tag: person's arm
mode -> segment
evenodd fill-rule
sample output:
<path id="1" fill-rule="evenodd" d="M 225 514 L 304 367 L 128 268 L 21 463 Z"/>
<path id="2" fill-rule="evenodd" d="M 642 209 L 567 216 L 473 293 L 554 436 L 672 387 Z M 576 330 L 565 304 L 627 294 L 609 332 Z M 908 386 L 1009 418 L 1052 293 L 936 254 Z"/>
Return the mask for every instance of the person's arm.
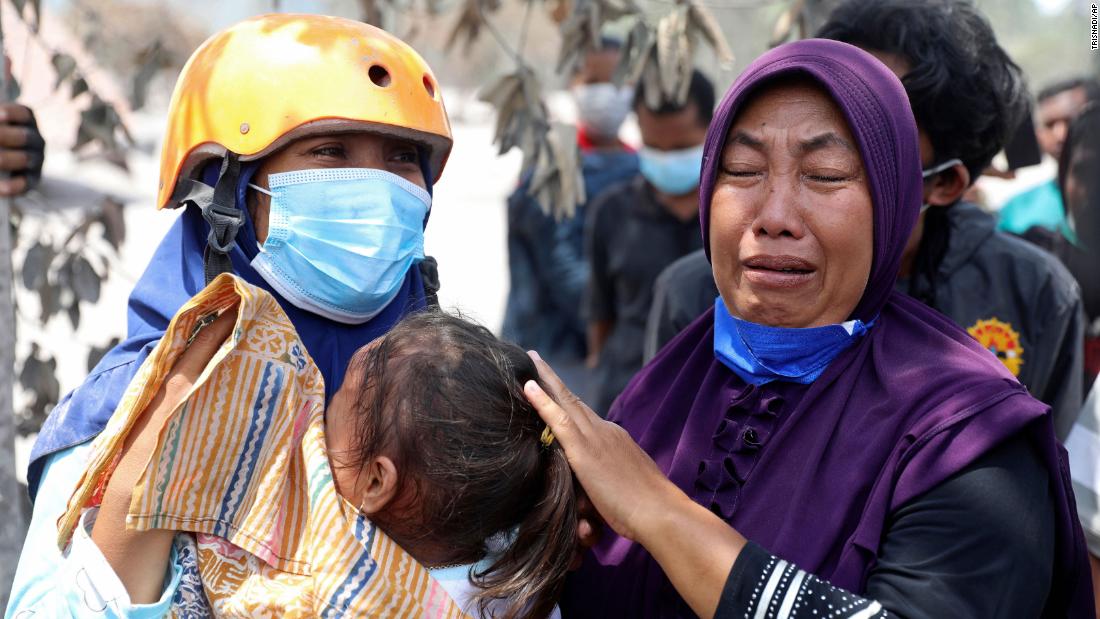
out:
<path id="1" fill-rule="evenodd" d="M 620 426 L 602 419 L 566 389 L 557 376 L 536 354 L 532 353 L 542 377 L 562 407 L 544 392 L 534 380 L 523 386 L 526 395 L 563 447 L 570 465 L 596 509 L 608 525 L 619 534 L 643 545 L 653 555 L 687 603 L 701 617 L 712 617 L 728 575 L 746 542 L 742 536 L 715 515 L 693 501 L 662 474 L 655 464 Z"/>
<path id="2" fill-rule="evenodd" d="M 614 325 L 613 321 L 607 320 L 599 320 L 601 321 L 589 322 L 587 329 L 587 341 L 588 355 L 586 359 L 586 366 L 591 369 L 597 367 L 600 354 Z"/>
<path id="3" fill-rule="evenodd" d="M 660 348 L 674 336 L 675 332 L 669 333 L 672 329 L 672 302 L 670 290 L 671 280 L 675 272 L 676 262 L 662 271 L 655 281 L 653 289 L 653 299 L 647 319 L 645 329 L 643 345 L 643 362 L 647 363 L 655 357 Z"/>
<path id="4" fill-rule="evenodd" d="M 0 173 L 0 196 L 15 196 L 23 193 L 39 182 L 44 158 L 44 143 L 32 111 L 26 106 L 14 103 L 0 104 Z"/>
<path id="5" fill-rule="evenodd" d="M 236 311 L 231 309 L 222 313 L 214 322 L 200 330 L 164 380 L 157 394 L 128 435 L 116 467 L 107 484 L 98 516 L 92 530 L 91 537 L 136 604 L 157 600 L 162 590 L 165 572 L 175 531 L 158 529 L 140 531 L 126 528 L 126 519 L 132 497 L 132 492 L 156 447 L 161 429 L 171 414 L 186 398 L 202 372 L 235 325 Z"/>
<path id="6" fill-rule="evenodd" d="M 1061 307 L 1052 308 L 1041 321 L 1040 345 L 1033 346 L 1032 354 L 1025 362 L 1033 365 L 1031 375 L 1036 377 L 1036 385 L 1026 385 L 1033 396 L 1051 407 L 1058 441 L 1065 441 L 1080 413 L 1084 395 L 1084 336 L 1086 321 L 1081 300 L 1075 295 L 1072 303 L 1063 303 Z"/>
<path id="7" fill-rule="evenodd" d="M 585 291 L 583 313 L 587 323 L 587 338 L 588 356 L 585 363 L 591 368 L 597 365 L 600 353 L 614 325 L 615 313 L 614 285 L 609 270 L 607 239 L 610 233 L 607 221 L 607 214 L 612 205 L 609 197 L 595 201 L 591 206 L 585 226 L 585 252 L 589 267 L 588 285 Z"/>
<path id="8" fill-rule="evenodd" d="M 1046 599 L 1053 571 L 1054 519 L 1047 471 L 1025 438 L 1012 439 L 957 475 L 892 514 L 865 596 L 840 589 L 748 542 L 726 522 L 693 501 L 668 480 L 622 428 L 599 418 L 564 387 L 546 364 L 533 355 L 553 400 L 533 380 L 524 386 L 525 393 L 560 442 L 575 473 L 599 513 L 617 533 L 642 545 L 651 553 L 685 601 L 701 617 L 738 617 L 771 611 L 778 617 L 890 617 L 892 612 L 904 617 L 992 617 L 1039 616 Z M 1007 587 L 994 589 L 982 585 L 991 581 L 1006 583 Z"/>
<path id="9" fill-rule="evenodd" d="M 659 351 L 666 344 L 701 315 L 714 306 L 715 300 L 719 295 L 713 276 L 710 263 L 703 250 L 698 250 L 678 259 L 663 270 L 655 282 L 653 303 L 646 322 L 644 360 L 647 364 Z"/>
<path id="10" fill-rule="evenodd" d="M 94 520 L 95 510 L 86 510 L 68 547 L 63 551 L 57 547 L 57 521 L 65 511 L 69 497 L 83 474 L 91 443 L 84 443 L 47 456 L 40 488 L 10 594 L 5 617 L 44 619 L 48 618 L 143 619 L 165 616 L 181 582 L 182 570 L 177 557 L 170 557 L 172 567 L 162 574 L 161 589 L 156 600 L 149 604 L 134 603 L 118 578 L 89 537 L 87 522 Z"/>

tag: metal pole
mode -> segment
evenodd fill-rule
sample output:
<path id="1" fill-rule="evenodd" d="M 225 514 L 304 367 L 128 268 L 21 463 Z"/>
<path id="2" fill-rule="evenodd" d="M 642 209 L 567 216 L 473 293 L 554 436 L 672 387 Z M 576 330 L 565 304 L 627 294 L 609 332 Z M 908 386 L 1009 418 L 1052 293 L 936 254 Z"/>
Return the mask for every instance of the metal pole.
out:
<path id="1" fill-rule="evenodd" d="M 25 535 L 23 518 L 21 488 L 16 479 L 15 448 L 15 422 L 13 408 L 14 349 L 15 345 L 14 331 L 13 278 L 11 225 L 11 199 L 0 197 L 0 608 L 6 608 L 16 567 Z M 6 63 L 0 67 L 0 102 L 7 101 L 8 85 Z M 0 20 L 0 51 L 3 51 L 3 28 Z"/>

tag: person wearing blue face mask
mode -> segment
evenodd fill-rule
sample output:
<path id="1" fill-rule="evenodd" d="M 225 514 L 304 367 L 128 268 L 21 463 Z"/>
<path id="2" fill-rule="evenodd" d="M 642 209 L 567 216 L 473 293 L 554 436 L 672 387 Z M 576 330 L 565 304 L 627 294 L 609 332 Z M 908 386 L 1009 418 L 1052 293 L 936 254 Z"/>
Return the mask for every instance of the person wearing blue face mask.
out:
<path id="1" fill-rule="evenodd" d="M 172 600 L 173 573 L 164 580 L 165 589 L 132 598 L 114 586 L 99 550 L 87 546 L 84 553 L 58 550 L 56 522 L 84 468 L 91 440 L 102 431 L 136 373 L 160 340 L 175 312 L 219 274 L 229 271 L 275 296 L 323 376 L 326 399 L 336 393 L 354 352 L 385 333 L 405 315 L 432 304 L 437 286 L 433 261 L 424 256 L 423 235 L 432 205 L 432 186 L 442 172 L 452 146 L 450 125 L 436 79 L 420 55 L 394 36 L 361 22 L 324 16 L 277 14 L 249 19 L 217 34 L 200 47 L 182 71 L 171 102 L 161 160 L 157 208 L 179 208 L 180 215 L 155 252 L 129 299 L 127 338 L 107 354 L 82 384 L 65 396 L 47 419 L 32 451 L 28 480 L 35 507 L 8 610 L 33 609 L 43 615 L 85 616 L 65 604 L 91 595 L 118 616 L 161 616 Z M 75 584 L 57 575 L 78 572 L 91 578 Z M 126 569 L 144 570 L 139 556 Z"/>
<path id="2" fill-rule="evenodd" d="M 584 231 L 588 202 L 577 204 L 573 216 L 557 218 L 529 193 L 532 170 L 524 170 L 519 186 L 507 200 L 509 288 L 502 330 L 503 337 L 526 349 L 535 349 L 552 361 L 571 389 L 586 395 L 588 383 L 584 362 L 587 352 L 585 326 L 581 313 L 581 298 L 589 277 L 589 268 L 584 255 Z M 577 108 L 577 142 L 586 193 L 590 200 L 608 187 L 638 175 L 638 158 L 634 151 L 618 138 L 619 130 L 630 111 L 634 89 L 611 82 L 621 55 L 620 41 L 605 36 L 600 48 L 586 53 L 574 72 L 570 90 Z"/>
<path id="3" fill-rule="evenodd" d="M 596 411 L 606 412 L 617 395 L 642 365 L 642 336 L 651 301 L 653 282 L 662 269 L 678 258 L 702 246 L 695 224 L 698 216 L 697 190 L 706 130 L 712 116 L 715 99 L 714 86 L 702 73 L 694 70 L 685 102 L 664 102 L 654 110 L 648 103 L 653 99 L 642 84 L 635 90 L 634 105 L 643 145 L 639 152 L 639 174 L 627 181 L 611 187 L 595 198 L 590 206 L 585 232 L 586 252 L 591 272 L 583 306 L 588 326 L 588 367 L 593 369 L 589 395 Z"/>

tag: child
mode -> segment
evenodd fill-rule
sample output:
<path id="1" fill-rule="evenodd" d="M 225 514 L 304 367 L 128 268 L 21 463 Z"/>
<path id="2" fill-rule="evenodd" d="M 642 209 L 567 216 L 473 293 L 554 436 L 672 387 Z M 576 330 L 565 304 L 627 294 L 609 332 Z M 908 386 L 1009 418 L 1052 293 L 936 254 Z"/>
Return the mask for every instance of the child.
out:
<path id="1" fill-rule="evenodd" d="M 328 450 L 337 490 L 438 577 L 444 566 L 442 584 L 461 606 L 474 599 L 481 615 L 499 617 L 545 617 L 553 610 L 577 541 L 572 475 L 562 451 L 542 436 L 546 427 L 521 392 L 524 382 L 539 379 L 533 361 L 518 347 L 501 341 L 483 327 L 438 311 L 428 310 L 405 318 L 385 336 L 360 350 L 352 360 L 342 386 L 326 412 Z"/>
<path id="2" fill-rule="evenodd" d="M 434 310 L 413 315 L 356 354 L 336 395 L 324 412 L 324 384 L 277 302 L 266 292 L 233 276 L 223 274 L 182 309 L 131 385 L 104 432 L 92 445 L 87 467 L 59 523 L 59 542 L 69 557 L 58 588 L 70 599 L 109 599 L 100 593 L 123 589 L 132 597 L 113 606 L 120 617 L 143 601 L 142 616 L 196 616 L 545 617 L 558 614 L 555 605 L 576 546 L 576 509 L 572 477 L 564 455 L 522 393 L 522 384 L 539 377 L 524 351 L 496 339 L 484 328 Z M 65 480 L 53 477 L 42 489 L 66 486 Z M 87 615 L 77 602 L 66 610 L 75 616 Z"/>

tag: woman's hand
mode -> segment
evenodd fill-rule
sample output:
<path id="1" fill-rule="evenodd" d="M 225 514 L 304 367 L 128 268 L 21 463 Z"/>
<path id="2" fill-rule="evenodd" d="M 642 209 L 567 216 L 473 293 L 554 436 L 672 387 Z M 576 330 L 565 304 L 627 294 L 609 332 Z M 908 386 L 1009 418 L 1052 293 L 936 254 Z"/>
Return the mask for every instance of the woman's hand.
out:
<path id="1" fill-rule="evenodd" d="M 531 356 L 551 394 L 544 392 L 535 381 L 527 381 L 524 393 L 562 445 L 571 468 L 598 512 L 617 533 L 644 546 L 660 565 L 676 589 L 696 614 L 702 617 L 713 617 L 730 571 L 746 542 L 740 534 L 707 509 L 696 503 L 665 477 L 653 461 L 620 426 L 602 419 L 566 388 L 550 367 L 532 352 Z"/>
<path id="2" fill-rule="evenodd" d="M 160 599 L 175 531 L 163 530 L 136 531 L 126 529 L 126 518 L 132 498 L 132 492 L 157 444 L 159 433 L 167 419 L 184 399 L 234 327 L 237 311 L 235 305 L 196 333 L 188 347 L 177 359 L 154 398 L 138 420 L 125 441 L 120 460 L 108 482 L 91 537 L 126 588 L 134 604 L 152 603 Z"/>
<path id="3" fill-rule="evenodd" d="M 544 392 L 535 381 L 529 381 L 524 387 L 525 394 L 561 444 L 573 471 L 599 515 L 620 535 L 632 540 L 642 542 L 641 536 L 656 524 L 671 502 L 683 495 L 661 472 L 652 460 L 620 426 L 602 419 L 565 387 L 553 370 L 535 353 L 529 353 L 538 368 L 540 376 L 551 393 Z"/>

